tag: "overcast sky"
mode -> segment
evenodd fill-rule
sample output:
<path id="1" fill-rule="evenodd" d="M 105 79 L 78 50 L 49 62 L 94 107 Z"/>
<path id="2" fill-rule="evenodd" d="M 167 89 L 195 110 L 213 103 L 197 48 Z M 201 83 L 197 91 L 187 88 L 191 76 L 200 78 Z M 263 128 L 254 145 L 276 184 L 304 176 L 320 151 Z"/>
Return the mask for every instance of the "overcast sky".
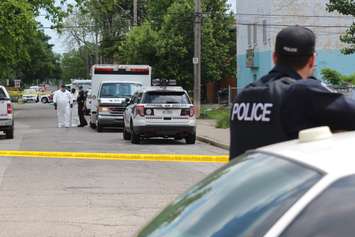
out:
<path id="1" fill-rule="evenodd" d="M 50 43 L 54 45 L 54 51 L 57 53 L 63 53 L 68 51 L 69 50 L 68 47 L 64 41 L 65 41 L 64 37 L 60 37 L 56 32 L 55 30 L 45 29 L 45 33 L 51 37 Z M 42 24 L 44 26 L 50 26 L 50 23 L 43 17 L 39 17 L 38 19 Z M 236 0 L 229 0 L 227 1 L 231 4 L 231 8 L 235 13 L 236 1 Z"/>

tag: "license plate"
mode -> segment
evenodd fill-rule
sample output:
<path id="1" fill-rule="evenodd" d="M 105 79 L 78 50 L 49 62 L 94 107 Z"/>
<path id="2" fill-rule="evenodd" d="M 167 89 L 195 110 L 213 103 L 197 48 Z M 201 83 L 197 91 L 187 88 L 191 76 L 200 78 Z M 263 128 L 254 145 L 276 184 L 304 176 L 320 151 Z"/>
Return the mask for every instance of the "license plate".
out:
<path id="1" fill-rule="evenodd" d="M 172 110 L 164 110 L 163 109 L 162 114 L 166 115 L 170 115 L 174 113 L 173 112 Z"/>

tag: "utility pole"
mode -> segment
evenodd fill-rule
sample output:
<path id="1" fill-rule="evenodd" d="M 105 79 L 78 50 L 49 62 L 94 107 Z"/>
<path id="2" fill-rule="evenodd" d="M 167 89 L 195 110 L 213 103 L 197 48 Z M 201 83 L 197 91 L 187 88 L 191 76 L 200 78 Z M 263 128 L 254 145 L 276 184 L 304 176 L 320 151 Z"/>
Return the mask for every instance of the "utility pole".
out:
<path id="1" fill-rule="evenodd" d="M 194 56 L 193 60 L 194 68 L 194 103 L 196 110 L 196 117 L 200 117 L 201 97 L 201 27 L 202 19 L 201 0 L 195 0 L 195 6 L 194 39 Z"/>
<path id="2" fill-rule="evenodd" d="M 138 11 L 137 0 L 133 0 L 133 25 L 136 26 L 137 26 L 138 20 L 137 21 L 138 15 Z"/>

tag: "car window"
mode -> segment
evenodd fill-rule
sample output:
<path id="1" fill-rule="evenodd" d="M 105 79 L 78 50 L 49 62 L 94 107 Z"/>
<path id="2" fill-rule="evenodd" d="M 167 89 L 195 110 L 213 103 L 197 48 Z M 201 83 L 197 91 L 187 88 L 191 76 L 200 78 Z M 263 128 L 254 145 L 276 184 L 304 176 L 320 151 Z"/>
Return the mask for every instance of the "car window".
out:
<path id="1" fill-rule="evenodd" d="M 188 97 L 185 92 L 176 92 L 170 91 L 166 92 L 160 91 L 156 91 L 152 92 L 147 92 L 144 97 L 143 99 L 143 103 L 148 104 L 152 103 L 155 104 L 190 104 L 189 98 Z"/>
<path id="2" fill-rule="evenodd" d="M 7 97 L 3 89 L 1 87 L 0 89 L 0 98 L 7 98 Z"/>
<path id="3" fill-rule="evenodd" d="M 226 167 L 219 170 L 208 177 L 179 198 L 169 206 L 146 227 L 141 232 L 137 237 L 161 237 L 165 236 L 174 237 L 236 237 L 263 236 L 281 215 L 312 186 L 323 176 L 316 171 L 293 162 L 261 153 L 255 153 L 243 156 Z"/>
<path id="4" fill-rule="evenodd" d="M 355 221 L 355 176 L 349 176 L 338 181 L 333 184 L 317 198 L 311 202 L 281 236 L 284 237 L 300 237 L 298 236 L 307 237 L 337 237 L 354 236 L 355 230 L 354 219 Z"/>
<path id="5" fill-rule="evenodd" d="M 36 94 L 36 90 L 32 89 L 25 89 L 23 93 L 26 94 Z"/>
<path id="6" fill-rule="evenodd" d="M 137 84 L 127 83 L 106 83 L 102 85 L 100 93 L 100 97 L 103 98 L 108 98 L 125 97 L 129 97 L 133 95 L 141 86 Z"/>

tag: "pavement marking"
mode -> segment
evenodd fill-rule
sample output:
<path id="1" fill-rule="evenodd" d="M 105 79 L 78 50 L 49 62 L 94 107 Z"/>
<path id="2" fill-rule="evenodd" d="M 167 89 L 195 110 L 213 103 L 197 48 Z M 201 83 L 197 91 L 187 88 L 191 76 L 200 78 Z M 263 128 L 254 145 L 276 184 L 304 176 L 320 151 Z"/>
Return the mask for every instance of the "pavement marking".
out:
<path id="1" fill-rule="evenodd" d="M 75 159 L 98 160 L 109 160 L 132 161 L 152 161 L 175 162 L 190 162 L 213 163 L 225 163 L 229 162 L 229 157 L 225 155 L 214 156 L 212 155 L 197 155 L 175 154 L 128 154 L 106 153 L 98 153 L 76 152 L 56 152 L 34 151 L 22 151 L 0 150 L 0 157 L 14 157 L 35 158 L 52 159 L 50 158 L 61 159 Z"/>

